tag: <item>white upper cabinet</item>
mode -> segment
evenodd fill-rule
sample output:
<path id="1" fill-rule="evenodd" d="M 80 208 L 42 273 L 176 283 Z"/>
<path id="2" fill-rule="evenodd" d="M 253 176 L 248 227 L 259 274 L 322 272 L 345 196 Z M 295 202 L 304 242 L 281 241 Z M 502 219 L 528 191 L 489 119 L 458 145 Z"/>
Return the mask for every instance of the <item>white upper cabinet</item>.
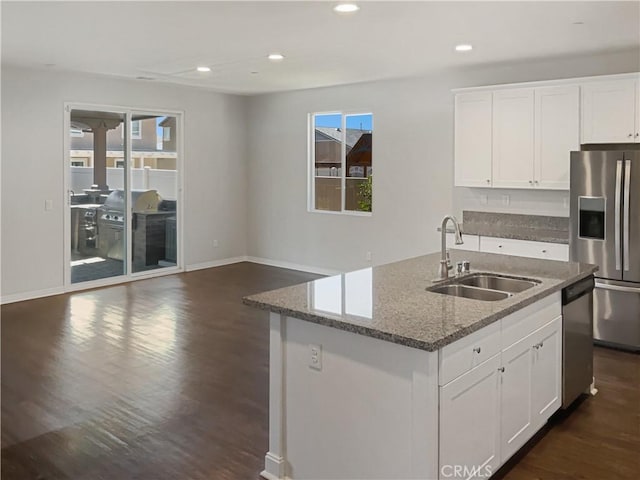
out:
<path id="1" fill-rule="evenodd" d="M 576 86 L 560 86 L 535 88 L 535 144 L 534 167 L 534 186 L 540 188 L 569 190 L 569 179 L 570 151 L 580 150 L 580 88 Z"/>
<path id="2" fill-rule="evenodd" d="M 481 87 L 457 92 L 455 99 L 455 185 L 471 187 L 526 188 L 569 190 L 569 176 L 570 152 L 580 150 L 580 143 L 617 143 L 640 142 L 640 78 L 636 73 L 610 77 L 577 79 L 572 84 L 566 80 L 539 82 L 509 86 Z"/>
<path id="3" fill-rule="evenodd" d="M 491 187 L 491 161 L 492 147 L 491 142 L 492 92 L 479 92 L 455 95 L 455 186 L 479 187 Z"/>
<path id="4" fill-rule="evenodd" d="M 640 141 L 640 134 L 638 95 L 638 81 L 630 79 L 598 82 L 584 84 L 582 88 L 582 143 L 620 143 Z"/>
<path id="5" fill-rule="evenodd" d="M 502 90 L 493 93 L 493 142 L 492 169 L 493 173 L 492 186 L 502 188 L 519 188 L 533 186 L 534 132 L 534 90 L 530 88 L 524 89 Z"/>

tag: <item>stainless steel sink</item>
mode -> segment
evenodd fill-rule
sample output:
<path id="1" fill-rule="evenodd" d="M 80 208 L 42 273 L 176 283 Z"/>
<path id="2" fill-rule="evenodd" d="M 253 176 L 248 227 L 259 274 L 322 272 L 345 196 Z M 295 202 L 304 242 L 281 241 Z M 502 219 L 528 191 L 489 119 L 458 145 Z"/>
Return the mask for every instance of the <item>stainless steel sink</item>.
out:
<path id="1" fill-rule="evenodd" d="M 512 294 L 507 292 L 469 286 L 458 284 L 449 284 L 430 288 L 428 290 L 435 293 L 467 298 L 476 300 L 489 301 L 496 301 L 505 299 L 512 296 Z"/>
<path id="2" fill-rule="evenodd" d="M 456 282 L 456 284 L 513 293 L 518 293 L 538 285 L 540 282 L 536 280 L 521 279 L 497 275 L 491 274 L 476 274 L 461 279 Z"/>

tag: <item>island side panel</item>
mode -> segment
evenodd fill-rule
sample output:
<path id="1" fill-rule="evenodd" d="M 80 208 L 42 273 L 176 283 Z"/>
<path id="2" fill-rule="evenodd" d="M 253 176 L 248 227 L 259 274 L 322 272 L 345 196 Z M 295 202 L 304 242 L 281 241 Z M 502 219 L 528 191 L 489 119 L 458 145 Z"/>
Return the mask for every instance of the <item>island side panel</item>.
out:
<path id="1" fill-rule="evenodd" d="M 284 322 L 284 380 L 283 417 L 280 424 L 285 431 L 286 454 L 284 454 L 286 478 L 321 478 L 326 480 L 351 478 L 418 479 L 437 478 L 438 426 L 438 373 L 437 352 L 428 352 L 288 317 Z M 313 354 L 310 345 L 321 347 L 321 370 L 310 367 Z"/>

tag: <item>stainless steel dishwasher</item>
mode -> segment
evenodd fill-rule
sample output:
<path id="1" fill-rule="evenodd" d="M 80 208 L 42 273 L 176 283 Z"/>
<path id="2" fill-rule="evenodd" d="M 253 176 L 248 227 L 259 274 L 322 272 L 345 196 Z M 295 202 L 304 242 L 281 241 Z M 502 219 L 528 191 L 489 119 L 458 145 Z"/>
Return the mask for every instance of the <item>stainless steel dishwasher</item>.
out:
<path id="1" fill-rule="evenodd" d="M 593 301 L 594 277 L 590 276 L 575 283 L 565 288 L 562 293 L 563 335 L 563 377 L 562 408 L 566 408 L 582 394 L 587 392 L 593 380 Z"/>

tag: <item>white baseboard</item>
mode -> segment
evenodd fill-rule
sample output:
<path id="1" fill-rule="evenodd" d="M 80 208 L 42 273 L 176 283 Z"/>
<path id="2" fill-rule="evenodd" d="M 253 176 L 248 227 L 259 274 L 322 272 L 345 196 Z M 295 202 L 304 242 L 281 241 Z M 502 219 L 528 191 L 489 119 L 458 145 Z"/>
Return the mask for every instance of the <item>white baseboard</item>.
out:
<path id="1" fill-rule="evenodd" d="M 260 474 L 261 477 L 267 480 L 282 480 L 286 479 L 285 474 L 285 460 L 281 457 L 270 452 L 265 455 L 265 468 Z"/>
<path id="2" fill-rule="evenodd" d="M 341 271 L 320 267 L 298 264 L 290 262 L 282 261 L 250 256 L 246 257 L 246 261 L 265 265 L 288 269 L 323 275 L 336 275 L 342 273 Z"/>
<path id="3" fill-rule="evenodd" d="M 53 287 L 55 288 L 46 289 L 35 291 L 23 292 L 14 294 L 4 295 L 0 298 L 0 304 L 6 304 L 35 299 L 50 296 L 57 295 L 65 293 L 64 288 L 62 287 Z"/>
<path id="4" fill-rule="evenodd" d="M 238 263 L 248 261 L 248 257 L 244 256 L 233 257 L 224 259 L 187 265 L 185 269 L 187 272 L 216 267 Z"/>

